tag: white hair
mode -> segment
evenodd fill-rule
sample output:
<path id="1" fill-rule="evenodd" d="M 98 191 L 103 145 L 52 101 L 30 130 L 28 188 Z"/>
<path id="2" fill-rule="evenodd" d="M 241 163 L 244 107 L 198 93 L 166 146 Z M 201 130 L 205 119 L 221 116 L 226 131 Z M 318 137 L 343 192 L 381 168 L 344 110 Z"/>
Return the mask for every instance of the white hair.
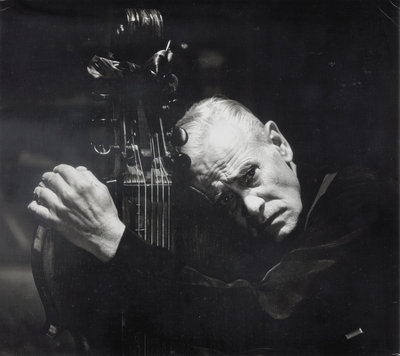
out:
<path id="1" fill-rule="evenodd" d="M 182 152 L 187 154 L 193 159 L 205 154 L 204 150 L 210 131 L 218 127 L 238 127 L 243 133 L 243 139 L 257 141 L 264 140 L 263 132 L 264 126 L 260 120 L 254 116 L 250 110 L 236 101 L 219 97 L 212 97 L 194 104 L 186 113 L 183 118 L 178 121 L 176 126 L 183 128 L 188 132 L 189 140 L 187 144 L 177 149 Z"/>

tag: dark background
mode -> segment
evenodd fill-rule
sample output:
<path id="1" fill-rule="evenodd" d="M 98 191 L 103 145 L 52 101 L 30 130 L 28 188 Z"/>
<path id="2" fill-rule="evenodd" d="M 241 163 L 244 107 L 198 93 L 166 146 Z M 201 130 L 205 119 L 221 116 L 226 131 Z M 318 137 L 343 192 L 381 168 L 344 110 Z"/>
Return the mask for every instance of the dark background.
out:
<path id="1" fill-rule="evenodd" d="M 36 224 L 26 211 L 32 192 L 42 173 L 59 163 L 87 165 L 88 133 L 93 113 L 91 109 L 91 81 L 85 67 L 94 55 L 106 56 L 109 24 L 117 9 L 127 7 L 157 8 L 163 14 L 165 28 L 163 46 L 170 40 L 174 58 L 174 72 L 179 78 L 181 87 L 180 96 L 187 104 L 220 93 L 245 104 L 263 121 L 275 120 L 295 151 L 295 160 L 318 166 L 327 164 L 335 166 L 362 165 L 396 176 L 398 169 L 398 59 L 399 1 L 310 1 L 128 1 L 6 1 L 0 1 L 0 215 L 0 351 L 4 355 L 37 354 L 69 354 L 73 348 L 67 334 L 52 343 L 39 334 L 44 317 L 30 273 L 29 260 L 30 240 Z M 119 60 L 134 60 L 130 58 L 115 58 Z"/>

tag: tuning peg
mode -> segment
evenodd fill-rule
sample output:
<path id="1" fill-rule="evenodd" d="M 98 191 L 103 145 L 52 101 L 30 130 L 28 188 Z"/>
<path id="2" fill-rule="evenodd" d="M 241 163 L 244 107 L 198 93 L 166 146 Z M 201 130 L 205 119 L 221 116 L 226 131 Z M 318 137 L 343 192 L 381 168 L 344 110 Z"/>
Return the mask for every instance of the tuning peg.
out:
<path id="1" fill-rule="evenodd" d="M 189 156 L 185 154 L 181 153 L 177 154 L 175 154 L 170 156 L 164 157 L 164 161 L 168 168 L 172 169 L 172 171 L 179 174 L 184 172 L 190 169 L 191 164 L 191 160 Z"/>
<path id="2" fill-rule="evenodd" d="M 178 127 L 174 127 L 170 133 L 167 133 L 167 137 L 170 141 L 173 146 L 178 147 L 182 146 L 186 144 L 188 140 L 188 134 L 186 130 L 182 128 Z"/>

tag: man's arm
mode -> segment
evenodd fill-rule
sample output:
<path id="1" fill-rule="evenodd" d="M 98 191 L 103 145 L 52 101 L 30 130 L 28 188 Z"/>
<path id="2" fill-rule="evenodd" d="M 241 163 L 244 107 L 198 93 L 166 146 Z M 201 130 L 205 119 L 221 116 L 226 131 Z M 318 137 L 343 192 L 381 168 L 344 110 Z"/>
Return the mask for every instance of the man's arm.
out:
<path id="1" fill-rule="evenodd" d="M 238 349 L 249 342 L 249 331 L 255 327 L 254 321 L 258 318 L 271 317 L 262 310 L 253 286 L 245 281 L 239 281 L 229 284 L 207 277 L 188 267 L 172 252 L 148 244 L 126 228 L 120 220 L 107 187 L 98 181 L 93 174 L 83 167 L 74 168 L 66 165 L 61 165 L 43 175 L 42 182 L 34 189 L 35 200 L 30 203 L 28 209 L 47 226 L 59 232 L 73 244 L 91 253 L 117 271 L 120 278 L 115 282 L 115 288 L 137 308 L 139 313 L 148 314 L 152 330 L 161 335 L 200 345 L 222 349 L 229 348 Z M 181 316 L 183 322 L 177 322 Z M 259 326 L 257 330 L 265 330 Z"/>
<path id="2" fill-rule="evenodd" d="M 45 174 L 41 186 L 35 189 L 40 204 L 33 202 L 30 206 L 31 211 L 49 226 L 66 234 L 70 241 L 92 253 L 117 271 L 116 275 L 120 277 L 115 287 L 134 306 L 135 312 L 145 315 L 149 332 L 184 342 L 235 352 L 249 348 L 265 346 L 276 348 L 294 348 L 329 340 L 339 345 L 338 338 L 358 327 L 362 320 L 351 318 L 349 312 L 358 307 L 358 298 L 350 305 L 344 298 L 348 293 L 347 289 L 359 290 L 357 282 L 362 282 L 363 271 L 358 268 L 364 260 L 360 253 L 360 247 L 375 251 L 380 243 L 369 238 L 365 240 L 366 231 L 371 234 L 370 226 L 376 225 L 376 213 L 380 209 L 376 204 L 376 200 L 365 202 L 366 193 L 380 194 L 376 185 L 366 182 L 364 189 L 353 189 L 347 182 L 332 188 L 318 204 L 318 208 L 310 221 L 310 228 L 299 237 L 300 245 L 288 255 L 257 284 L 253 285 L 243 280 L 227 283 L 207 277 L 184 265 L 173 253 L 148 244 L 124 227 L 118 218 L 111 199 L 106 189 L 85 170 L 81 168 L 76 170 L 66 166 L 58 166 L 53 173 Z M 279 303 L 288 295 L 287 316 Z M 368 297 L 361 288 L 360 298 Z M 344 272 L 350 279 L 343 279 Z M 380 285 L 385 283 L 374 278 Z M 367 246 L 363 240 L 367 241 L 372 247 Z M 390 214 L 382 214 L 385 219 Z M 110 237 L 111 242 L 104 242 Z M 79 193 L 83 198 L 78 200 Z"/>
<path id="3" fill-rule="evenodd" d="M 182 262 L 174 253 L 151 245 L 140 239 L 136 234 L 125 228 L 124 224 L 119 220 L 117 212 L 107 188 L 95 178 L 93 174 L 83 167 L 74 168 L 66 165 L 61 165 L 54 168 L 53 172 L 47 172 L 43 175 L 42 182 L 34 189 L 35 200 L 29 204 L 28 209 L 47 226 L 59 232 L 73 244 L 91 253 L 114 269 L 119 277 L 115 282 L 115 287 L 123 298 L 130 300 L 130 304 L 138 308 L 138 312 L 148 314 L 152 330 L 165 337 L 177 338 L 181 341 L 186 341 L 199 345 L 213 345 L 217 348 L 233 347 L 238 342 L 242 343 L 248 336 L 242 329 L 250 327 L 256 315 L 262 315 L 262 309 L 258 304 L 256 295 L 250 284 L 243 281 L 243 285 L 228 285 L 222 282 L 210 279 L 187 267 Z M 221 326 L 211 320 L 222 313 L 226 316 L 220 320 Z M 242 315 L 232 311 L 240 305 L 244 306 Z M 176 322 L 180 314 L 183 322 Z"/>

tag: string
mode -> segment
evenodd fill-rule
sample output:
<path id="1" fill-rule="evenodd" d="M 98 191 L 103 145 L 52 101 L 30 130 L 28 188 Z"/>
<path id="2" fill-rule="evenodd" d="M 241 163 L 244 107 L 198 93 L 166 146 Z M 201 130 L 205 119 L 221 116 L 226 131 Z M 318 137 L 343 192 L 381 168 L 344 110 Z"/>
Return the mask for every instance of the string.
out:
<path id="1" fill-rule="evenodd" d="M 165 179 L 167 186 L 167 210 L 166 212 L 167 218 L 166 217 L 167 222 L 167 231 L 166 235 L 167 241 L 167 249 L 170 250 L 172 249 L 171 232 L 171 190 L 170 192 L 171 186 L 171 182 L 172 184 L 170 177 L 165 168 L 161 160 L 160 162 L 161 166 Z M 167 148 L 166 144 L 164 131 L 163 127 L 163 123 L 161 118 L 160 116 L 159 120 L 163 150 L 165 152 L 167 152 Z M 170 43 L 169 41 L 167 48 L 168 48 Z"/>
<path id="2" fill-rule="evenodd" d="M 150 173 L 151 179 L 151 183 L 150 181 L 151 187 L 151 195 L 150 199 L 151 213 L 150 221 L 151 231 L 151 236 L 150 243 L 154 245 L 154 219 L 155 211 L 154 213 L 155 208 L 154 197 L 154 169 L 152 164 L 151 171 L 151 175 Z M 152 137 L 150 142 L 151 148 L 150 146 L 152 154 L 153 152 L 153 158 L 154 156 L 154 142 Z"/>
<path id="3" fill-rule="evenodd" d="M 152 221 L 153 230 L 155 233 L 155 238 L 152 243 L 158 244 L 158 240 L 157 219 L 157 211 L 158 193 L 158 189 L 157 172 L 155 156 L 156 155 L 155 150 L 154 137 L 152 137 L 151 140 L 153 159 L 152 165 L 152 169 L 153 183 L 152 184 L 153 190 L 155 186 L 155 194 L 153 195 L 152 206 L 153 204 L 152 213 L 153 218 Z"/>
<path id="4" fill-rule="evenodd" d="M 165 176 L 163 170 L 161 158 L 160 144 L 159 139 L 159 135 L 156 134 L 157 151 L 158 155 L 157 160 L 159 164 L 159 174 L 161 182 L 161 199 L 160 203 L 161 207 L 161 212 L 159 212 L 158 218 L 162 220 L 160 221 L 161 229 L 161 237 L 160 235 L 161 242 L 161 246 L 165 248 L 165 217 L 164 210 L 165 206 L 164 202 L 165 200 L 164 193 L 165 189 L 164 180 Z"/>
<path id="5" fill-rule="evenodd" d="M 147 240 L 147 229 L 146 222 L 147 208 L 146 199 L 142 199 L 142 184 L 144 191 L 144 197 L 146 197 L 146 184 L 145 177 L 138 146 L 135 142 L 135 136 L 134 129 L 131 124 L 128 130 L 127 127 L 126 114 L 123 110 L 122 121 L 122 126 L 124 141 L 123 143 L 126 148 L 125 155 L 129 155 L 133 161 L 133 165 L 127 164 L 126 170 L 124 176 L 124 181 L 125 189 L 129 189 L 129 192 L 125 196 L 131 199 L 124 199 L 124 211 L 129 217 L 128 221 L 134 224 L 135 231 L 145 240 Z M 127 136 L 127 131 L 129 131 L 129 136 Z M 136 188 L 136 195 L 135 192 L 135 186 Z M 142 205 L 142 203 L 144 206 L 144 210 Z"/>
<path id="6" fill-rule="evenodd" d="M 131 148 L 133 153 L 133 157 L 135 162 L 136 172 L 136 181 L 134 182 L 137 186 L 137 201 L 136 205 L 137 209 L 136 216 L 137 214 L 137 230 L 143 238 L 145 240 L 147 240 L 147 228 L 146 224 L 147 214 L 147 203 L 144 197 L 142 204 L 142 197 L 141 186 L 143 185 L 144 195 L 146 198 L 146 185 L 144 173 L 140 156 L 138 146 L 134 144 L 134 139 L 132 135 L 132 141 Z M 133 193 L 132 189 L 132 198 L 134 198 Z"/>
<path id="7" fill-rule="evenodd" d="M 157 193 L 156 214 L 156 220 L 157 242 L 157 246 L 162 246 L 162 239 L 160 215 L 160 206 L 162 209 L 162 202 L 160 198 L 160 189 L 162 189 L 162 180 L 161 182 L 161 188 L 160 185 L 160 181 L 162 177 L 160 175 L 160 167 L 159 163 L 160 161 L 160 157 L 158 141 L 158 136 L 157 134 L 153 137 L 154 153 L 154 160 L 155 168 Z"/>
<path id="8" fill-rule="evenodd" d="M 171 248 L 171 236 L 170 214 L 171 216 L 170 207 L 171 203 L 170 196 L 170 186 L 171 182 L 168 174 L 163 164 L 161 157 L 161 146 L 163 138 L 161 134 L 161 143 L 159 134 L 155 134 L 151 139 L 151 150 L 153 154 L 153 162 L 151 176 L 152 174 L 152 189 L 156 191 L 152 193 L 151 202 L 152 200 L 152 225 L 155 232 L 155 236 L 152 240 L 153 244 L 154 242 L 159 246 L 169 249 Z"/>

